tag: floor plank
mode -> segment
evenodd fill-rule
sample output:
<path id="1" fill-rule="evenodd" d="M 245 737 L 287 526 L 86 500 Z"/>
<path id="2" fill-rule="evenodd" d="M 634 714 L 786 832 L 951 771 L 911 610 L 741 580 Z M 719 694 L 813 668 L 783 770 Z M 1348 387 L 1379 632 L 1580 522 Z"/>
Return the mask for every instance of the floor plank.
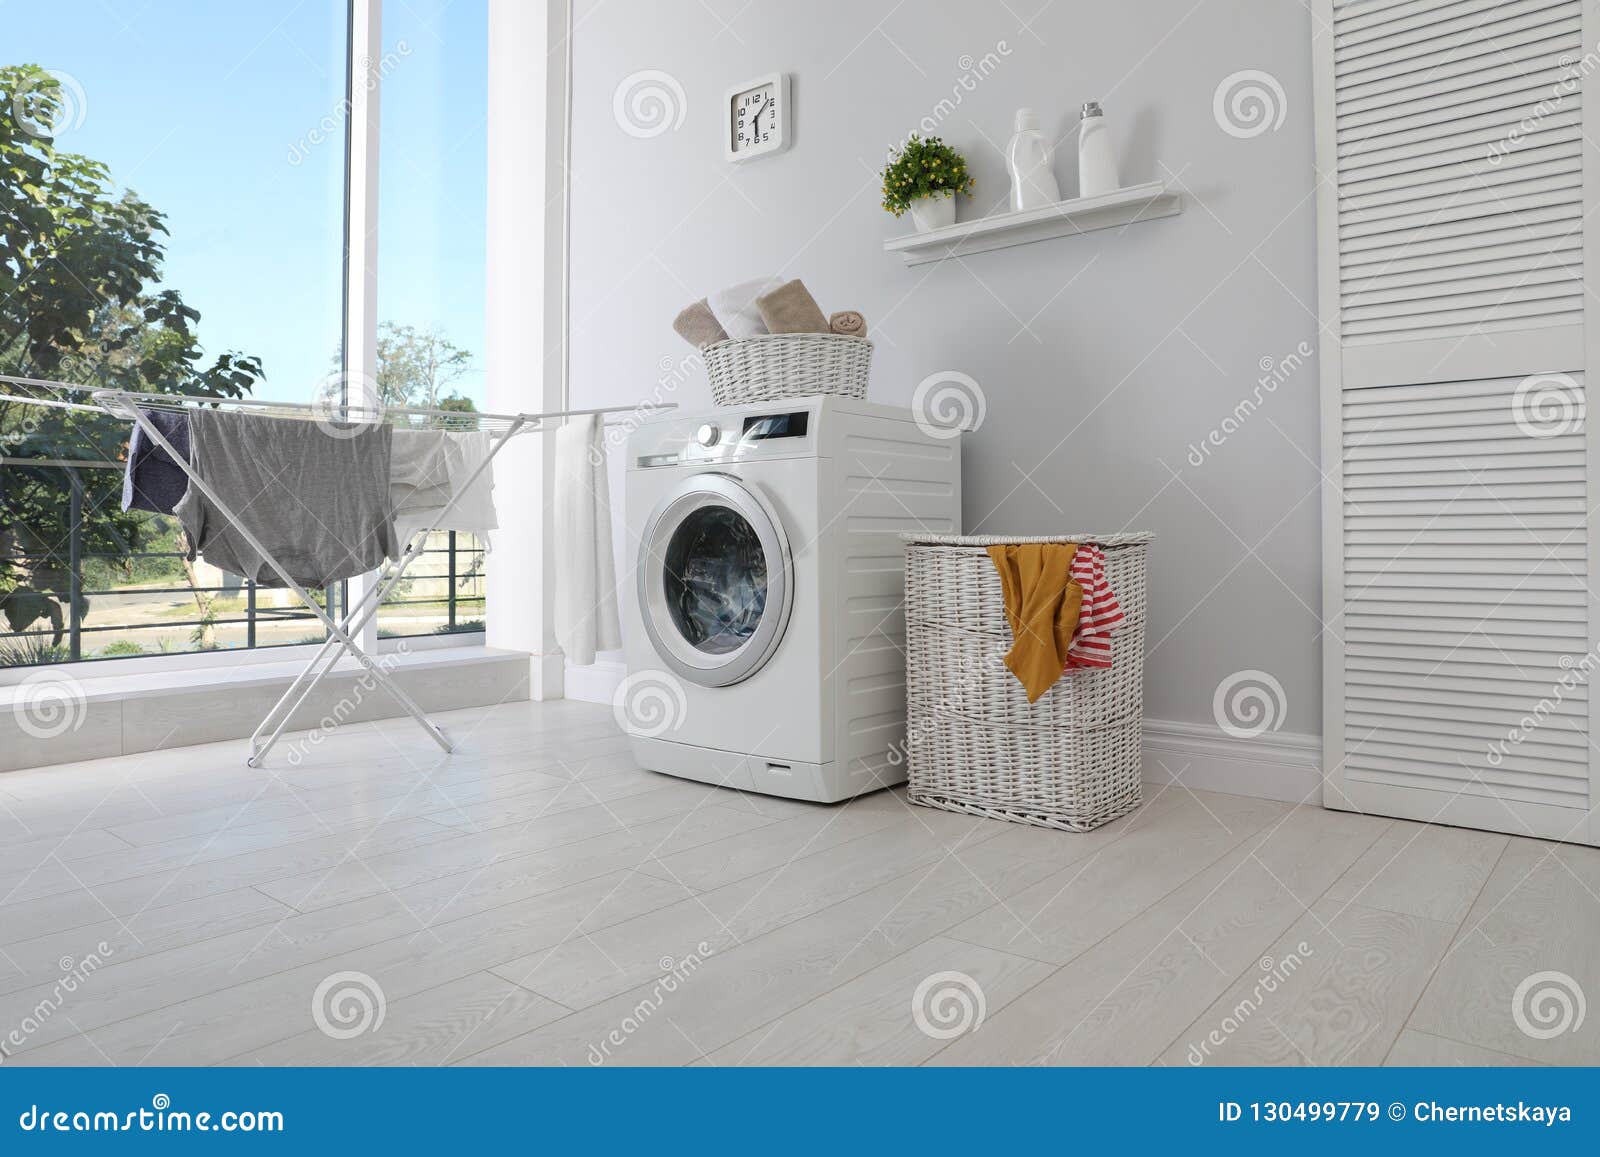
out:
<path id="1" fill-rule="evenodd" d="M 1577 1017 L 1579 993 L 1585 1004 L 1600 990 L 1600 850 L 1517 838 L 1510 842 L 1421 999 L 1409 1025 L 1412 1029 L 1549 1064 L 1600 1064 L 1600 1016 Z"/>
<path id="2" fill-rule="evenodd" d="M 1381 1063 L 1400 1033 L 1423 988 L 1450 941 L 1455 926 L 1411 915 L 1334 901 L 1325 897 L 1304 915 L 1176 1039 L 1160 1060 L 1174 1066 L 1226 1065 L 1373 1065 Z"/>
<path id="3" fill-rule="evenodd" d="M 1413 915 L 1454 925 L 1463 920 L 1508 842 L 1506 836 L 1457 828 L 1398 821 L 1327 891 L 1328 898 Z"/>
<path id="4" fill-rule="evenodd" d="M 708 1062 L 719 1065 L 917 1065 L 934 1054 L 951 1033 L 981 1032 L 983 1019 L 1050 974 L 1050 965 L 943 937 L 934 937 L 714 1052 Z"/>

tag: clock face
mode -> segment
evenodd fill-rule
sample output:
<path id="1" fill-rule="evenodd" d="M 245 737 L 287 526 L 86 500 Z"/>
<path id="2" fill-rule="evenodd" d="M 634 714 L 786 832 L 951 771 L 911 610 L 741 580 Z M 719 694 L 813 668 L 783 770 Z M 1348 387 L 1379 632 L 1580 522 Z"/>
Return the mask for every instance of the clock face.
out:
<path id="1" fill-rule="evenodd" d="M 778 104 L 776 86 L 771 83 L 738 94 L 734 98 L 733 114 L 734 118 L 732 147 L 735 152 L 741 152 L 754 147 L 771 143 L 775 139 Z"/>
<path id="2" fill-rule="evenodd" d="M 789 103 L 789 87 L 787 74 L 772 74 L 730 89 L 727 96 L 727 125 L 726 152 L 729 160 L 741 161 L 782 151 L 788 147 Z"/>

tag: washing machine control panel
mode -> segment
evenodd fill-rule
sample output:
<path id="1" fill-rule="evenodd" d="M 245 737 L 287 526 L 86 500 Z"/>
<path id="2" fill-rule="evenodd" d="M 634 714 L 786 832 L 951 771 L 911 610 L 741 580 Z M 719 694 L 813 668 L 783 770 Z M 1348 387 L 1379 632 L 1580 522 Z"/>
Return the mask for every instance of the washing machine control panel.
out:
<path id="1" fill-rule="evenodd" d="M 815 444 L 815 420 L 811 409 L 777 409 L 757 411 L 726 411 L 713 420 L 695 418 L 664 422 L 649 428 L 649 437 L 641 437 L 646 430 L 636 431 L 631 442 L 630 465 L 639 468 L 737 461 L 763 457 L 787 457 L 810 452 Z"/>

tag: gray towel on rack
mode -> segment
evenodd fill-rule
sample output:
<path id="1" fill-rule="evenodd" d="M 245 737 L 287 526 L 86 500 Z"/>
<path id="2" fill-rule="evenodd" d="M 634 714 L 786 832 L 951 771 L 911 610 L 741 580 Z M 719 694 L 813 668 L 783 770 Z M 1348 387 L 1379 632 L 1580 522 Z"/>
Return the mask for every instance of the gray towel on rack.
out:
<path id="1" fill-rule="evenodd" d="M 121 507 L 125 511 L 135 509 L 171 515 L 188 487 L 188 475 L 167 451 L 147 435 L 142 425 L 135 423 L 130 437 L 123 486 Z M 190 460 L 190 429 L 186 412 L 142 409 L 141 413 L 148 418 L 186 462 Z"/>
<path id="2" fill-rule="evenodd" d="M 398 552 L 388 503 L 393 430 L 388 425 L 333 423 L 199 408 L 191 413 L 192 464 L 197 474 L 298 584 L 316 589 L 373 569 Z M 282 585 L 276 573 L 212 501 L 191 485 L 176 510 L 192 545 L 209 563 L 266 585 Z"/>

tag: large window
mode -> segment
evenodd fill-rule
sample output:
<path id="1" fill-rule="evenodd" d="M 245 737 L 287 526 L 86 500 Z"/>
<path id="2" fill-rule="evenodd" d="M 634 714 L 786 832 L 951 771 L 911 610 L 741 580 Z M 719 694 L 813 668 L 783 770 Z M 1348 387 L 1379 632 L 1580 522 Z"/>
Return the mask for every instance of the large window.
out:
<path id="1" fill-rule="evenodd" d="M 380 145 L 377 375 L 380 392 L 387 401 L 431 408 L 482 410 L 485 402 L 483 363 L 485 333 L 484 280 L 487 154 L 487 4 L 444 0 L 410 0 L 385 6 L 380 62 L 383 102 Z M 423 554 L 379 610 L 379 630 L 384 637 L 449 634 L 484 630 L 485 553 L 476 537 L 439 531 L 429 538 Z"/>
<path id="2" fill-rule="evenodd" d="M 306 401 L 340 369 L 345 334 L 348 77 L 352 12 L 346 0 L 305 0 L 293 6 L 174 0 L 122 10 L 90 0 L 7 10 L 0 71 L 0 373 L 141 390 Z M 252 585 L 194 558 L 174 518 L 120 510 L 126 424 L 0 402 L 0 666 L 273 647 L 321 640 L 321 624 L 286 591 Z M 384 101 L 378 378 L 388 402 L 481 409 L 483 206 L 483 5 L 388 4 L 384 60 L 373 63 L 375 97 Z M 482 629 L 482 550 L 469 536 L 438 534 L 382 612 L 381 634 L 435 634 Z"/>

